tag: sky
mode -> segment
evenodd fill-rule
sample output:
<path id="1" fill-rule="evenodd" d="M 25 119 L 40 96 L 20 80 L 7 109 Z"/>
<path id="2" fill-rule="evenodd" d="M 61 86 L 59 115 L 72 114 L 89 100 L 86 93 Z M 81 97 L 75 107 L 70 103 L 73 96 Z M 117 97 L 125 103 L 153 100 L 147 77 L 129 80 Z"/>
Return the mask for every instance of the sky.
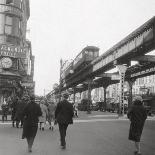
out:
<path id="1" fill-rule="evenodd" d="M 100 55 L 107 51 L 110 48 L 124 38 L 129 34 L 147 21 L 155 15 L 155 0 L 30 0 L 30 17 L 28 23 L 28 28 L 31 31 L 27 34 L 27 38 L 31 41 L 32 45 L 32 52 L 35 57 L 34 76 L 34 81 L 36 82 L 35 93 L 38 95 L 42 95 L 46 94 L 52 90 L 55 83 L 59 83 L 60 71 L 60 59 L 66 60 L 70 59 L 74 59 L 81 51 L 84 47 L 89 46 L 96 46 L 100 48 Z"/>

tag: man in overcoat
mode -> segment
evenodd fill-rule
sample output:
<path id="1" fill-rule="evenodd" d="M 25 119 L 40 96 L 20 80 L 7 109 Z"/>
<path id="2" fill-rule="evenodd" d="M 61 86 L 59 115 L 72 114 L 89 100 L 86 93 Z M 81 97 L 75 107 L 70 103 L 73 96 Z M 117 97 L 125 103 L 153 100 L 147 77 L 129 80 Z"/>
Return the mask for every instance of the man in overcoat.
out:
<path id="1" fill-rule="evenodd" d="M 134 153 L 136 155 L 141 155 L 140 146 L 140 142 L 141 136 L 143 129 L 145 121 L 147 117 L 147 113 L 145 108 L 144 108 L 141 96 L 136 96 L 134 99 L 132 107 L 130 108 L 127 115 L 130 120 L 131 124 L 130 122 L 129 138 L 129 140 L 131 140 L 135 142 L 135 147 L 136 149 Z"/>
<path id="2" fill-rule="evenodd" d="M 28 151 L 31 152 L 32 152 L 32 146 L 37 132 L 38 126 L 38 117 L 42 115 L 41 109 L 39 105 L 36 103 L 35 102 L 35 97 L 36 96 L 32 95 L 30 96 L 30 100 L 25 107 L 23 111 L 23 115 L 24 121 L 23 128 L 22 139 L 26 138 L 27 139 L 28 147 Z"/>
<path id="3" fill-rule="evenodd" d="M 69 94 L 65 93 L 64 92 L 62 101 L 59 102 L 56 108 L 55 113 L 55 118 L 58 124 L 59 128 L 60 136 L 61 148 L 64 149 L 66 148 L 66 143 L 65 139 L 66 135 L 66 131 L 69 124 L 73 124 L 73 119 L 74 113 L 72 104 L 67 100 L 69 96 Z"/>

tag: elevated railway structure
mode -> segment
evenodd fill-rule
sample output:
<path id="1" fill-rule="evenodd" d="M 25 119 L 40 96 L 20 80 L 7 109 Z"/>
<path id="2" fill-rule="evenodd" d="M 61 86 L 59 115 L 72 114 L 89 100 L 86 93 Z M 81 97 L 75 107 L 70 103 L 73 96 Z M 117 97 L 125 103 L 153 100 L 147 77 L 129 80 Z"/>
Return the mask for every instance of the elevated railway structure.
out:
<path id="1" fill-rule="evenodd" d="M 105 73 L 113 68 L 118 67 L 120 78 L 119 80 L 122 86 L 120 94 L 121 100 L 121 104 L 123 104 L 123 99 L 124 95 L 123 88 L 124 80 L 129 82 L 130 88 L 130 93 L 132 93 L 132 84 L 137 78 L 153 74 L 155 73 L 155 57 L 152 55 L 145 55 L 147 54 L 155 49 L 155 17 L 153 17 L 145 23 L 130 34 L 100 56 L 98 54 L 99 48 L 92 46 L 87 47 L 83 49 L 81 53 L 97 53 L 92 55 L 91 61 L 82 64 L 83 57 L 77 56 L 70 66 L 69 66 L 68 70 L 64 70 L 63 76 L 61 80 L 62 84 L 61 90 L 63 91 L 69 88 L 77 89 L 75 91 L 82 91 L 88 88 L 88 98 L 92 97 L 90 96 L 92 88 L 102 87 L 106 89 L 108 85 L 118 82 L 118 80 L 111 80 L 112 75 Z M 131 66 L 131 61 L 136 61 L 140 62 L 137 65 Z M 78 66 L 78 68 L 74 67 L 76 59 L 76 63 L 81 61 L 81 65 Z M 79 89 L 77 87 L 80 83 L 84 86 Z M 130 102 L 132 99 L 132 95 L 130 95 Z M 65 75 L 68 71 L 70 74 Z"/>

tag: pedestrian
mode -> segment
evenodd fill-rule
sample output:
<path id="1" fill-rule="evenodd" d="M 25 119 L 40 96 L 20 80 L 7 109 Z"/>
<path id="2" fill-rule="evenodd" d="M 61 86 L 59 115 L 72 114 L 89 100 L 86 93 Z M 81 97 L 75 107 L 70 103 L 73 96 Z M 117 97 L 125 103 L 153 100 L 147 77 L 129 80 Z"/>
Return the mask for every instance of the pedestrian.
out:
<path id="1" fill-rule="evenodd" d="M 39 122 L 40 126 L 39 129 L 43 131 L 44 131 L 46 120 L 46 119 L 48 115 L 48 111 L 45 100 L 41 100 L 40 102 L 40 106 L 42 113 L 42 114 L 39 118 Z"/>
<path id="2" fill-rule="evenodd" d="M 23 127 L 23 115 L 22 114 L 24 109 L 26 105 L 29 100 L 29 96 L 23 96 L 22 98 L 18 100 L 17 108 L 15 116 L 16 122 L 16 127 L 19 128 L 19 123 L 21 128 Z"/>
<path id="3" fill-rule="evenodd" d="M 4 101 L 2 105 L 1 104 L 2 114 L 2 122 L 4 122 L 4 120 L 7 121 L 7 117 L 9 109 L 7 102 L 6 102 L 4 98 Z"/>
<path id="4" fill-rule="evenodd" d="M 23 111 L 24 122 L 23 127 L 22 139 L 26 138 L 27 140 L 28 148 L 28 152 L 32 152 L 32 146 L 37 132 L 38 126 L 38 117 L 42 115 L 41 109 L 39 105 L 36 103 L 35 102 L 35 97 L 33 94 L 31 97 L 30 95 L 30 100 L 25 107 Z"/>
<path id="5" fill-rule="evenodd" d="M 12 127 L 14 127 L 14 124 L 16 120 L 15 116 L 16 116 L 17 107 L 18 105 L 17 106 L 18 102 L 18 98 L 19 97 L 16 96 L 12 97 L 11 102 L 11 106 L 10 104 L 11 110 L 11 117 L 12 123 Z"/>
<path id="6" fill-rule="evenodd" d="M 147 117 L 147 113 L 146 110 L 143 105 L 142 98 L 141 96 L 136 96 L 134 99 L 133 104 L 129 110 L 127 114 L 128 118 L 129 118 L 131 123 L 130 122 L 129 136 L 129 140 L 131 140 L 135 142 L 135 146 L 136 150 L 134 152 L 135 155 L 141 155 L 140 146 L 140 142 L 141 136 L 143 129 L 145 121 Z"/>
<path id="7" fill-rule="evenodd" d="M 73 120 L 74 112 L 72 104 L 67 100 L 69 96 L 67 93 L 64 93 L 63 96 L 62 101 L 59 102 L 56 108 L 55 114 L 55 118 L 58 124 L 59 128 L 60 136 L 61 148 L 64 149 L 66 148 L 66 142 L 65 140 L 67 128 L 69 124 L 73 124 Z"/>
<path id="8" fill-rule="evenodd" d="M 23 111 L 25 107 L 29 101 L 30 99 L 28 95 L 25 95 L 20 99 L 18 101 L 16 114 L 15 118 L 16 116 L 16 127 L 19 128 L 19 123 L 20 125 L 21 129 L 23 126 L 23 117 L 22 113 L 23 115 Z"/>
<path id="9" fill-rule="evenodd" d="M 56 107 L 54 103 L 55 102 L 49 102 L 48 107 L 48 121 L 50 126 L 49 129 L 53 131 L 54 129 L 55 113 L 55 109 Z"/>
<path id="10" fill-rule="evenodd" d="M 74 111 L 74 117 L 78 117 L 78 109 L 76 105 L 74 103 L 73 107 Z"/>

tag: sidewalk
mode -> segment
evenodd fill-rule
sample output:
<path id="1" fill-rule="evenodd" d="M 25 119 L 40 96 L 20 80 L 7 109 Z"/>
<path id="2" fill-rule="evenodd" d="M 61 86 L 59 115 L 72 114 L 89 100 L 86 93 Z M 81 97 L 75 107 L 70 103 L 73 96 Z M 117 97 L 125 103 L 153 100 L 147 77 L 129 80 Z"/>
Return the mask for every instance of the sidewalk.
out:
<path id="1" fill-rule="evenodd" d="M 102 118 L 107 119 L 128 119 L 127 116 L 127 114 L 126 114 L 123 116 L 118 116 L 118 114 L 116 113 L 105 112 L 97 111 L 91 111 L 91 113 L 89 114 L 87 114 L 87 111 L 79 111 L 79 117 L 77 118 L 75 116 L 75 119 L 96 119 Z M 155 115 L 153 116 L 148 116 L 147 119 L 151 120 L 155 120 Z"/>
<path id="2" fill-rule="evenodd" d="M 128 119 L 126 114 L 123 116 L 118 116 L 118 114 L 116 113 L 105 112 L 97 111 L 91 111 L 90 115 L 89 113 L 88 115 L 87 111 L 81 111 L 77 112 L 79 113 L 78 117 L 74 117 L 74 120 L 83 120 L 98 119 L 115 119 L 124 120 Z M 149 116 L 148 115 L 147 120 L 155 120 L 155 115 L 153 116 Z M 11 120 L 11 115 L 8 115 L 7 117 L 7 121 L 4 122 L 10 122 Z M 0 115 L 0 121 L 2 121 L 2 115 Z"/>

